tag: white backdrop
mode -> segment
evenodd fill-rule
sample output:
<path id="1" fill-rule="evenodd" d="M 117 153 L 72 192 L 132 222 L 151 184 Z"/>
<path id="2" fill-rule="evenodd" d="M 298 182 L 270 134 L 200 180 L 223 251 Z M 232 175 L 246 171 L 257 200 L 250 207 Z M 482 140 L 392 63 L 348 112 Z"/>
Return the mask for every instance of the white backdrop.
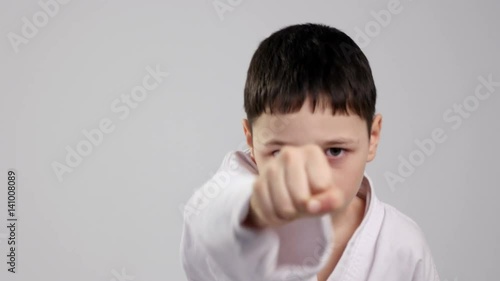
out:
<path id="1" fill-rule="evenodd" d="M 416 220 L 425 232 L 443 280 L 495 280 L 500 273 L 498 253 L 500 249 L 499 205 L 500 187 L 496 178 L 499 169 L 500 45 L 500 2 L 492 0 L 471 1 L 391 0 L 363 1 L 249 1 L 245 0 L 151 1 L 42 1 L 1 1 L 0 6 L 0 84 L 2 88 L 0 96 L 0 240 L 0 280 L 100 281 L 127 280 L 186 280 L 178 257 L 182 218 L 179 210 L 193 192 L 216 171 L 225 154 L 242 144 L 243 89 L 249 61 L 259 42 L 273 32 L 287 25 L 306 22 L 324 23 L 339 28 L 354 38 L 363 49 L 371 63 L 379 96 L 377 110 L 385 117 L 379 154 L 368 170 L 380 198 L 396 207 Z M 15 208 L 13 216 L 8 211 L 8 172 L 12 169 L 16 172 Z M 14 264 L 8 264 L 11 254 L 9 242 L 15 240 Z M 9 229 L 9 218 L 16 218 L 15 229 Z"/>

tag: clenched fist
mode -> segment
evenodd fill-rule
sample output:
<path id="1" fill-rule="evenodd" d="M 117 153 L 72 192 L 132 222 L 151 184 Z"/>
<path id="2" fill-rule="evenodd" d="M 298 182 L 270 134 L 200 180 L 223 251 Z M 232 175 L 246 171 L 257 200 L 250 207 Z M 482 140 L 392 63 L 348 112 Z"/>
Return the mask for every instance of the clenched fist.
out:
<path id="1" fill-rule="evenodd" d="M 334 184 L 333 173 L 324 151 L 318 145 L 307 145 L 303 146 L 285 146 L 281 148 L 280 152 L 261 169 L 253 187 L 253 192 L 251 196 L 249 213 L 244 223 L 246 226 L 260 228 L 285 224 L 301 217 L 322 215 L 334 211 L 343 205 L 343 194 Z"/>

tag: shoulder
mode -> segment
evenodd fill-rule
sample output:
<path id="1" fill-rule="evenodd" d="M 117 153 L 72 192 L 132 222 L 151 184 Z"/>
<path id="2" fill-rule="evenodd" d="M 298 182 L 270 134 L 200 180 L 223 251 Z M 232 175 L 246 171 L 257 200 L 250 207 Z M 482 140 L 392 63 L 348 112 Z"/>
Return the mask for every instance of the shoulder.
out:
<path id="1" fill-rule="evenodd" d="M 251 158 L 250 153 L 248 149 L 244 150 L 236 150 L 227 152 L 217 172 L 220 173 L 227 173 L 231 175 L 253 174 L 254 176 L 257 172 L 257 167 Z"/>
<path id="2" fill-rule="evenodd" d="M 392 248 L 397 251 L 398 254 L 403 255 L 409 255 L 413 258 L 420 259 L 426 256 L 429 250 L 425 236 L 421 228 L 414 220 L 391 205 L 386 203 L 381 202 L 382 207 L 384 210 L 384 218 L 383 227 L 381 230 L 382 234 L 390 243 Z"/>
<path id="3" fill-rule="evenodd" d="M 399 228 L 403 231 L 404 230 L 411 231 L 412 233 L 416 231 L 420 231 L 420 228 L 418 224 L 411 218 L 393 206 L 387 203 L 383 202 L 381 202 L 381 204 L 384 209 L 385 216 L 388 222 L 394 226 Z"/>
<path id="4" fill-rule="evenodd" d="M 424 234 L 419 225 L 411 218 L 389 204 L 383 203 L 385 211 L 385 217 L 387 228 L 391 233 L 385 232 L 392 241 L 388 241 L 388 244 L 395 254 L 396 262 L 403 266 L 410 266 L 413 273 L 412 280 L 423 281 L 438 281 L 440 280 L 432 255 L 431 251 Z"/>

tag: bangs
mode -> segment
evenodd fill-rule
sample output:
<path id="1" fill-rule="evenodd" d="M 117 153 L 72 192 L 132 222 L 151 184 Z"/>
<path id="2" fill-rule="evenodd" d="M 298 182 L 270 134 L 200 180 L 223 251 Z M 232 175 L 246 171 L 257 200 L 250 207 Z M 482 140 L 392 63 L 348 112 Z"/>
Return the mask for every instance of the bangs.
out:
<path id="1" fill-rule="evenodd" d="M 323 108 L 331 107 L 333 114 L 345 114 L 354 113 L 366 121 L 371 128 L 371 122 L 375 112 L 376 90 L 368 60 L 353 40 L 344 33 L 337 29 L 323 25 L 312 24 L 290 26 L 278 31 L 262 41 L 251 59 L 244 91 L 244 107 L 251 125 L 262 113 L 281 114 L 295 113 L 301 109 L 306 99 L 310 98 L 313 113 L 317 107 Z"/>

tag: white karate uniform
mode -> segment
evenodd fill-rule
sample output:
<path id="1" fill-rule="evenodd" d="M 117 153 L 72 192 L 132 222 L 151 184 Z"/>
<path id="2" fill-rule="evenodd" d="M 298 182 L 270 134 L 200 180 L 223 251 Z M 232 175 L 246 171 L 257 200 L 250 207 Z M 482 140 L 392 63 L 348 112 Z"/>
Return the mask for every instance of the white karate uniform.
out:
<path id="1" fill-rule="evenodd" d="M 199 189 L 189 200 L 184 209 L 184 224 L 180 251 L 184 269 L 189 281 L 316 281 L 318 272 L 325 266 L 332 249 L 332 228 L 329 215 L 300 219 L 283 226 L 258 230 L 249 229 L 241 225 L 248 212 L 253 183 L 257 175 L 257 169 L 247 149 L 243 151 L 233 151 L 227 154 L 216 174 Z M 358 195 L 366 200 L 366 211 L 362 222 L 349 241 L 337 265 L 327 281 L 440 281 L 430 251 L 419 226 L 412 220 L 391 206 L 382 202 L 376 197 L 371 180 L 365 175 Z"/>

